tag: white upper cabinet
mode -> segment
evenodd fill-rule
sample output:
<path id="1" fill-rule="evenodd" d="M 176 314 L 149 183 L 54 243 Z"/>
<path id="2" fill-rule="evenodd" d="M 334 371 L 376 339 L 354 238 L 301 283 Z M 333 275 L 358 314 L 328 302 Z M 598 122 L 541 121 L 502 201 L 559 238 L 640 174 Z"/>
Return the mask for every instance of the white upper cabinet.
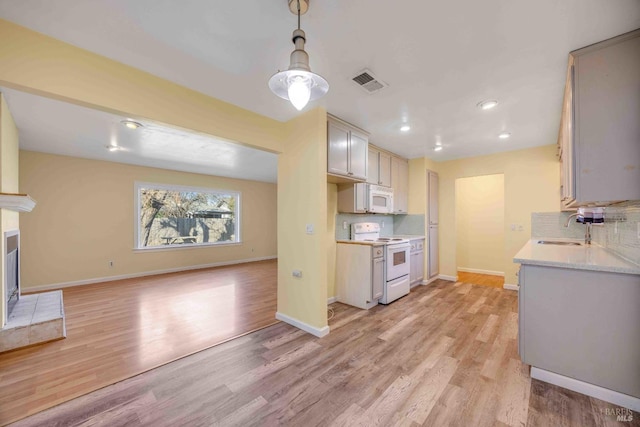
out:
<path id="1" fill-rule="evenodd" d="M 559 137 L 562 183 L 562 203 L 564 208 L 568 208 L 592 204 L 601 205 L 624 200 L 640 200 L 640 29 L 573 52 L 570 57 L 561 127 Z"/>
<path id="2" fill-rule="evenodd" d="M 391 160 L 392 156 L 388 153 L 380 150 L 373 146 L 369 145 L 368 154 L 368 171 L 367 182 L 371 184 L 392 187 L 391 170 Z"/>
<path id="3" fill-rule="evenodd" d="M 408 212 L 409 175 L 409 166 L 407 160 L 396 156 L 392 156 L 391 161 L 391 185 L 394 191 L 394 204 L 393 206 L 395 214 L 407 214 Z"/>
<path id="4" fill-rule="evenodd" d="M 337 182 L 358 181 L 365 181 L 367 177 L 368 151 L 368 134 L 332 116 L 328 115 L 328 151 L 327 156 L 328 162 L 327 173 L 338 177 Z"/>

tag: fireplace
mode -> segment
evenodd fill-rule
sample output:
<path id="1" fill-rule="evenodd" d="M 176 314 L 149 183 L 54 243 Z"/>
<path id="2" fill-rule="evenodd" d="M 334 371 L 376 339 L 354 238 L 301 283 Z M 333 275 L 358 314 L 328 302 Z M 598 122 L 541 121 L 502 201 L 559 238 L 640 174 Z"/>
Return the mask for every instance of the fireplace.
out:
<path id="1" fill-rule="evenodd" d="M 13 231 L 5 232 L 5 262 L 6 268 L 5 272 L 6 286 L 6 292 L 5 296 L 7 304 L 7 309 L 5 321 L 7 320 L 13 309 L 20 297 L 19 264 L 19 231 Z"/>

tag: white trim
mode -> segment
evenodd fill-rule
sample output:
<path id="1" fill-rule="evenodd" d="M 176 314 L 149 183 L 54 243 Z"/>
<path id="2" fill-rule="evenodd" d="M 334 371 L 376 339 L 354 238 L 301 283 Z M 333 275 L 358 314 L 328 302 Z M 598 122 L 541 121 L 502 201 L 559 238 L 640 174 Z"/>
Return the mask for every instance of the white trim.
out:
<path id="1" fill-rule="evenodd" d="M 442 275 L 438 275 L 437 278 L 443 280 L 456 282 L 458 279 L 458 277 L 456 276 Z"/>
<path id="2" fill-rule="evenodd" d="M 421 283 L 421 285 L 425 286 L 430 284 L 436 280 L 437 280 L 440 278 L 437 276 L 434 277 L 430 279 L 424 280 Z"/>
<path id="3" fill-rule="evenodd" d="M 335 297 L 329 297 L 327 300 L 327 305 L 329 305 L 336 302 L 337 301 L 337 297 L 333 296 Z"/>
<path id="4" fill-rule="evenodd" d="M 531 378 L 532 378 L 562 387 L 592 397 L 624 407 L 640 413 L 640 399 L 635 397 L 592 384 L 531 366 Z"/>
<path id="5" fill-rule="evenodd" d="M 500 276 L 504 277 L 505 273 L 504 272 L 488 270 L 469 268 L 461 267 L 457 267 L 457 271 L 482 274 Z"/>
<path id="6" fill-rule="evenodd" d="M 519 286 L 517 285 L 505 283 L 504 282 L 503 287 L 504 289 L 509 290 L 519 291 Z"/>
<path id="7" fill-rule="evenodd" d="M 134 278 L 177 272 L 224 266 L 275 259 L 277 259 L 277 256 L 268 256 L 249 259 L 245 259 L 197 265 L 150 271 L 113 276 L 101 277 L 81 280 L 68 282 L 64 282 L 23 288 L 22 291 L 27 292 L 37 292 L 47 290 L 54 290 L 69 287 L 77 286 Z"/>
<path id="8" fill-rule="evenodd" d="M 317 328 L 306 323 L 276 311 L 275 319 L 282 321 L 298 328 L 315 336 L 320 338 L 325 336 L 329 334 L 330 329 L 328 325 L 321 328 Z"/>
<path id="9" fill-rule="evenodd" d="M 20 212 L 31 212 L 36 205 L 36 201 L 32 199 L 29 195 L 23 194 L 0 193 L 0 208 Z"/>
<path id="10" fill-rule="evenodd" d="M 171 191 L 195 192 L 219 195 L 230 195 L 235 197 L 235 209 L 234 213 L 235 223 L 235 234 L 234 232 L 235 241 L 231 242 L 221 242 L 222 244 L 235 243 L 242 243 L 241 235 L 242 193 L 236 190 L 222 190 L 203 187 L 197 187 L 140 181 L 134 181 L 134 213 L 133 217 L 134 221 L 134 250 L 143 250 L 148 247 L 141 246 L 140 241 L 140 205 L 140 190 L 143 188 L 150 188 Z M 216 246 L 216 242 L 204 244 L 185 244 L 179 246 Z M 153 246 L 151 248 L 157 248 L 163 245 Z"/>

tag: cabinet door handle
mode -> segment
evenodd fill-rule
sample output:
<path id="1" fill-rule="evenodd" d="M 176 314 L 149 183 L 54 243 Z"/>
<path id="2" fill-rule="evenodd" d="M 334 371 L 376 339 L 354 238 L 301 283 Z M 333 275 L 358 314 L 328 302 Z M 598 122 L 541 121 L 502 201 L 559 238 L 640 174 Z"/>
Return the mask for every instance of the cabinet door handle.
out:
<path id="1" fill-rule="evenodd" d="M 353 175 L 353 172 L 348 172 L 348 175 Z"/>

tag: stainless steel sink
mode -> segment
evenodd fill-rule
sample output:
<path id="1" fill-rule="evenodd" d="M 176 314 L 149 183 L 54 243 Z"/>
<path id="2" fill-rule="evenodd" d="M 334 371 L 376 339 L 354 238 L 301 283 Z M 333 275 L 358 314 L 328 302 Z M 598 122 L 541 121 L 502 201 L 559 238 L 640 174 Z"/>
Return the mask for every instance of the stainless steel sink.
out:
<path id="1" fill-rule="evenodd" d="M 583 243 L 574 242 L 560 241 L 540 240 L 536 242 L 539 244 L 562 245 L 565 246 L 581 246 L 582 244 Z"/>

